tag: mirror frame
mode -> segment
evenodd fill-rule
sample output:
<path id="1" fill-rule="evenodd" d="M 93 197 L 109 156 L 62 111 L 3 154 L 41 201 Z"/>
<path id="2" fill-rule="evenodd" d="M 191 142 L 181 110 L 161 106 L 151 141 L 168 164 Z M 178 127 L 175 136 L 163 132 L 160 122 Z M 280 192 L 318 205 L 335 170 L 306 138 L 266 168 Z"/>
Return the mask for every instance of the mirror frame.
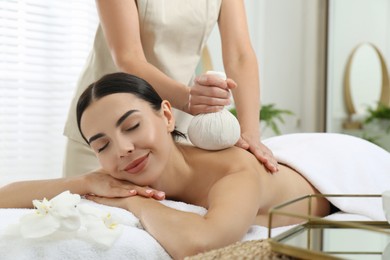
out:
<path id="1" fill-rule="evenodd" d="M 353 50 L 349 56 L 344 77 L 344 99 L 347 110 L 348 115 L 348 119 L 346 123 L 345 123 L 343 127 L 348 129 L 349 128 L 361 128 L 361 124 L 358 122 L 353 122 L 352 115 L 356 114 L 356 110 L 351 93 L 351 89 L 350 76 L 352 64 L 353 59 L 357 51 L 360 47 L 364 45 L 368 45 L 372 47 L 375 51 L 380 59 L 382 79 L 381 94 L 379 99 L 379 103 L 390 106 L 390 93 L 389 76 L 386 63 L 384 58 L 381 52 L 378 47 L 373 44 L 369 42 L 364 42 L 357 45 Z"/>

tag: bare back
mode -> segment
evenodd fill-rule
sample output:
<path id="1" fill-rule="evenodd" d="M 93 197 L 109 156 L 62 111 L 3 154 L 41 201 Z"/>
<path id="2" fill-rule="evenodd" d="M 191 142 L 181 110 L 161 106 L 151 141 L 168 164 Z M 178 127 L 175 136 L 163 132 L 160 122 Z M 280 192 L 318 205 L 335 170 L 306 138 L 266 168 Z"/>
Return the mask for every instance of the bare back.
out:
<path id="1" fill-rule="evenodd" d="M 273 174 L 269 173 L 265 169 L 252 154 L 242 149 L 235 147 L 219 151 L 211 152 L 206 152 L 200 149 L 189 146 L 180 147 L 188 163 L 193 169 L 194 174 L 191 180 L 191 184 L 186 187 L 181 194 L 176 195 L 175 198 L 189 203 L 209 208 L 210 192 L 216 196 L 225 196 L 226 192 L 234 192 L 239 195 L 245 187 L 240 187 L 239 184 L 233 183 L 234 178 L 227 177 L 231 175 L 237 174 L 239 178 L 250 178 L 254 175 L 253 181 L 257 182 L 258 188 L 254 196 L 258 196 L 259 200 L 257 204 L 257 216 L 252 224 L 264 226 L 268 226 L 268 211 L 273 207 L 292 199 L 310 194 L 317 194 L 318 192 L 306 179 L 296 171 L 284 165 L 280 165 L 278 172 Z M 312 214 L 319 216 L 324 216 L 329 214 L 330 204 L 326 199 L 320 198 L 314 198 L 312 205 Z M 301 222 L 303 220 L 283 217 L 274 219 L 273 223 L 273 227 L 293 224 Z M 295 203 L 287 208 L 291 212 L 307 214 L 307 202 Z M 232 179 L 232 183 L 224 187 L 230 187 L 221 194 L 216 194 L 212 193 L 214 186 L 218 186 L 219 182 L 226 182 L 227 179 Z"/>

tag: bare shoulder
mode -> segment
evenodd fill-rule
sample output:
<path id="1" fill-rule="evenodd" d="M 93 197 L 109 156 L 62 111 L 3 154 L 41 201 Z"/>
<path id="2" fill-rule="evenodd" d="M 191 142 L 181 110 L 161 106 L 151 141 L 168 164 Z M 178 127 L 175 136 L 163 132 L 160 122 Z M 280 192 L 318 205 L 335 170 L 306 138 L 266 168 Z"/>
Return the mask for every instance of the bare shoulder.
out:
<path id="1" fill-rule="evenodd" d="M 254 171 L 258 173 L 264 171 L 265 173 L 265 168 L 259 162 L 254 155 L 247 151 L 241 148 L 235 147 L 236 146 L 222 150 L 214 151 L 209 151 L 201 149 L 196 147 L 190 146 L 183 146 L 182 150 L 183 149 L 187 155 L 187 159 L 191 164 L 195 164 L 201 167 L 207 165 L 207 169 L 216 172 L 222 172 L 226 175 L 237 172 L 244 172 L 248 171 L 252 172 Z"/>
<path id="2" fill-rule="evenodd" d="M 264 167 L 257 159 L 254 155 L 247 151 L 237 147 L 233 147 L 218 152 L 218 157 L 223 157 L 219 160 L 228 166 L 217 181 L 212 186 L 208 196 L 210 208 L 218 207 L 221 205 L 227 205 L 223 209 L 229 211 L 229 210 L 241 212 L 248 218 L 257 214 L 258 209 L 263 206 L 261 199 L 265 189 L 265 185 L 268 181 L 270 174 L 266 171 Z M 248 210 L 248 205 L 251 205 L 252 210 Z"/>
<path id="3" fill-rule="evenodd" d="M 263 166 L 252 153 L 241 148 L 235 147 L 235 146 L 228 149 L 222 150 L 221 153 L 221 157 L 223 157 L 225 161 L 229 162 L 231 164 L 233 172 L 236 171 L 242 171 L 249 170 L 254 171 L 258 174 L 264 172 L 265 174 L 266 170 Z"/>

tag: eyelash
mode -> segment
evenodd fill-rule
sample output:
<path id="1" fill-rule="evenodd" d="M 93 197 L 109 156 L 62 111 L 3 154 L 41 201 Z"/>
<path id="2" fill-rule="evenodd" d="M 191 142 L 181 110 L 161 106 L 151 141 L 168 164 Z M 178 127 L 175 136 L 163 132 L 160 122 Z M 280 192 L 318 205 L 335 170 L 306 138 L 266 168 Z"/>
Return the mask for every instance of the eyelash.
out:
<path id="1" fill-rule="evenodd" d="M 140 123 L 137 123 L 137 124 L 125 130 L 127 131 L 127 132 L 135 129 L 139 127 Z"/>
<path id="2" fill-rule="evenodd" d="M 98 149 L 98 153 L 100 153 L 102 151 L 108 146 L 109 142 L 107 142 L 103 147 Z"/>
<path id="3" fill-rule="evenodd" d="M 140 126 L 140 123 L 137 123 L 137 124 L 127 129 L 126 128 L 126 132 L 128 132 L 134 130 Z M 109 144 L 109 142 L 107 142 L 104 146 L 98 149 L 98 153 L 102 152 Z"/>

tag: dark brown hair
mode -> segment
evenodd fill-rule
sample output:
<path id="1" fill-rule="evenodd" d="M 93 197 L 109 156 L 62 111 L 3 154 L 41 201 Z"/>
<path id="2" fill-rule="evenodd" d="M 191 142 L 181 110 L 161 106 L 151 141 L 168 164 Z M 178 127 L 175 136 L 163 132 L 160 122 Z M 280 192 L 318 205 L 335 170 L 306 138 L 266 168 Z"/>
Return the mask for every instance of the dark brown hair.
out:
<path id="1" fill-rule="evenodd" d="M 76 109 L 77 121 L 78 128 L 84 140 L 88 143 L 88 142 L 81 130 L 80 124 L 82 115 L 89 105 L 107 95 L 118 93 L 130 93 L 149 103 L 153 110 L 159 111 L 161 108 L 162 99 L 150 84 L 146 81 L 134 75 L 119 72 L 117 73 L 107 74 L 87 87 L 79 98 Z M 184 134 L 175 129 L 172 133 L 173 138 L 187 138 Z"/>

